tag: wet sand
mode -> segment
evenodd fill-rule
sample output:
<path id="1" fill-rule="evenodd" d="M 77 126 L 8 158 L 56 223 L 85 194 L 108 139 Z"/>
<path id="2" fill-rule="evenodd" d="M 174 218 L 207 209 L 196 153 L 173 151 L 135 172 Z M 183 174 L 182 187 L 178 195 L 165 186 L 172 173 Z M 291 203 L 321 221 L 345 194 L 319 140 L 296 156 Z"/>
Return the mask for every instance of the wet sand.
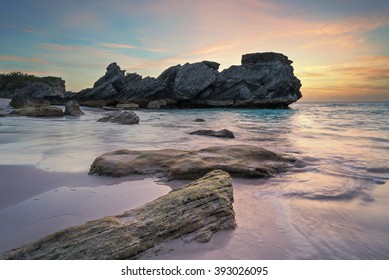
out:
<path id="1" fill-rule="evenodd" d="M 0 237 L 0 252 L 14 248 L 70 226 L 79 225 L 85 222 L 110 215 L 119 214 L 127 210 L 138 207 L 167 193 L 171 190 L 169 186 L 154 182 L 153 178 L 146 178 L 139 176 L 134 176 L 122 178 L 110 178 L 94 176 L 90 176 L 84 173 L 48 172 L 39 169 L 33 166 L 17 165 L 0 165 L 0 172 Z"/>

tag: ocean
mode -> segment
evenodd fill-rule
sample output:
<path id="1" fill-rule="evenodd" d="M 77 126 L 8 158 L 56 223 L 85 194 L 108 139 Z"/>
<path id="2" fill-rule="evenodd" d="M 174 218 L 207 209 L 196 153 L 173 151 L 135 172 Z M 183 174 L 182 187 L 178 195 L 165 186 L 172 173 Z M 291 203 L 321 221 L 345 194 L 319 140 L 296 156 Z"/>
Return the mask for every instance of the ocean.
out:
<path id="1" fill-rule="evenodd" d="M 233 179 L 237 228 L 231 231 L 218 233 L 206 244 L 183 244 L 176 240 L 164 254 L 145 254 L 146 259 L 389 259 L 389 103 L 311 103 L 297 102 L 288 110 L 203 109 L 181 110 L 137 110 L 140 124 L 128 126 L 96 122 L 107 111 L 84 107 L 85 116 L 56 118 L 0 117 L 0 126 L 0 251 L 10 249 L 65 227 L 78 224 L 107 215 L 118 214 L 127 209 L 138 206 L 168 192 L 173 185 L 180 185 L 186 182 L 154 182 L 156 178 L 136 177 L 117 179 L 86 175 L 94 159 L 103 153 L 123 148 L 135 150 L 171 148 L 192 150 L 211 146 L 241 144 L 256 145 L 297 158 L 297 165 L 287 172 L 270 179 Z M 236 139 L 222 139 L 188 134 L 197 129 L 228 129 L 234 132 Z M 194 122 L 201 117 L 205 122 Z"/>

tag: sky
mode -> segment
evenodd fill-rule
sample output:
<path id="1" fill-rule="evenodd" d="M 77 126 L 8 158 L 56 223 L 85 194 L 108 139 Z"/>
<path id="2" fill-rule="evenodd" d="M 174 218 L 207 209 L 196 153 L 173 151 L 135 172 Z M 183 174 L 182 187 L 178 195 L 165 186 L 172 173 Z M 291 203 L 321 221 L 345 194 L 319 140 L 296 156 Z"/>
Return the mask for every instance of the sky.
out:
<path id="1" fill-rule="evenodd" d="M 144 76 L 157 76 L 170 66 L 207 60 L 216 61 L 221 64 L 219 70 L 240 64 L 242 54 L 257 52 L 281 52 L 293 61 L 294 73 L 302 82 L 302 101 L 389 101 L 389 0 L 322 0 L 318 1 L 300 0 L 242 0 L 238 1 L 220 0 L 146 0 L 140 1 L 126 0 L 66 0 L 0 0 L 0 73 L 19 71 L 40 76 L 58 76 L 66 80 L 66 90 L 76 91 L 93 86 L 94 82 L 105 73 L 105 69 L 111 62 L 115 62 L 128 73 L 136 72 Z"/>

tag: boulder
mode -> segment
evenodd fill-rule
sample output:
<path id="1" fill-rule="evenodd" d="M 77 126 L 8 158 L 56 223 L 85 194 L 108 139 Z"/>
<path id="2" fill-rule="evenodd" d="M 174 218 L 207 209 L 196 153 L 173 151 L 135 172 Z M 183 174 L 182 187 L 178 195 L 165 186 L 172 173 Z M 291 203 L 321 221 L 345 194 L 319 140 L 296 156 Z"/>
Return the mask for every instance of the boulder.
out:
<path id="1" fill-rule="evenodd" d="M 216 169 L 224 170 L 233 176 L 247 178 L 255 178 L 270 177 L 280 172 L 284 172 L 291 166 L 295 159 L 293 158 L 284 156 L 256 146 L 246 145 L 232 145 L 230 146 L 219 146 L 206 148 L 194 151 L 190 151 L 173 149 L 134 151 L 124 149 L 106 153 L 96 158 L 90 168 L 89 174 L 103 175 L 105 176 L 118 177 L 136 174 L 154 174 L 172 180 L 186 180 L 197 179 L 209 172 Z"/>
<path id="2" fill-rule="evenodd" d="M 109 122 L 116 123 L 124 125 L 134 124 L 138 124 L 140 120 L 138 116 L 133 112 L 129 111 L 124 111 L 126 112 L 114 112 L 96 121 L 101 122 Z"/>
<path id="3" fill-rule="evenodd" d="M 40 117 L 61 117 L 65 116 L 61 108 L 53 106 L 46 106 L 42 107 L 37 107 L 39 108 L 31 107 L 27 107 L 20 109 L 15 110 L 10 113 L 11 115 L 18 116 Z"/>
<path id="4" fill-rule="evenodd" d="M 47 100 L 42 98 L 36 98 L 24 97 L 17 95 L 19 96 L 14 97 L 9 104 L 11 106 L 16 109 L 18 109 L 26 107 L 43 107 L 51 105 L 49 104 L 51 103 Z"/>
<path id="5" fill-rule="evenodd" d="M 73 100 L 71 100 L 65 104 L 65 110 L 64 115 L 77 116 L 85 115 L 85 113 L 81 111 L 81 110 L 77 101 Z"/>
<path id="6" fill-rule="evenodd" d="M 209 136 L 223 138 L 235 138 L 235 137 L 234 133 L 229 130 L 225 129 L 217 131 L 213 130 L 199 130 L 188 133 L 191 135 L 196 135 Z"/>
<path id="7" fill-rule="evenodd" d="M 88 222 L 80 226 L 71 227 L 47 236 L 35 242 L 7 252 L 3 255 L 5 259 L 77 259 L 135 259 L 143 252 L 157 245 L 179 238 L 192 241 L 208 242 L 216 231 L 234 229 L 236 226 L 233 205 L 233 190 L 230 176 L 225 172 L 216 170 L 180 189 L 173 191 L 141 207 L 124 212 L 120 215 L 107 217 L 97 220 Z"/>

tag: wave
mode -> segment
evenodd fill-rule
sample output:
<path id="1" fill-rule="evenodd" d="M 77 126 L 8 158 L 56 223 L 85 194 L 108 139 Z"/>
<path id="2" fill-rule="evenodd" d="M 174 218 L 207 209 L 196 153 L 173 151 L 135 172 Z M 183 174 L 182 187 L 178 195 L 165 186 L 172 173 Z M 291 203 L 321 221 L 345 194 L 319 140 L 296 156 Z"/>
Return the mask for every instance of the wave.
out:
<path id="1" fill-rule="evenodd" d="M 335 201 L 347 201 L 352 200 L 358 198 L 362 199 L 365 202 L 372 202 L 375 200 L 372 194 L 366 190 L 354 189 L 349 189 L 342 192 L 337 191 L 331 192 L 310 192 L 304 191 L 298 192 L 300 191 L 284 193 L 283 196 L 288 197 L 294 197 L 313 200 L 321 200 L 326 201 L 330 200 Z"/>

